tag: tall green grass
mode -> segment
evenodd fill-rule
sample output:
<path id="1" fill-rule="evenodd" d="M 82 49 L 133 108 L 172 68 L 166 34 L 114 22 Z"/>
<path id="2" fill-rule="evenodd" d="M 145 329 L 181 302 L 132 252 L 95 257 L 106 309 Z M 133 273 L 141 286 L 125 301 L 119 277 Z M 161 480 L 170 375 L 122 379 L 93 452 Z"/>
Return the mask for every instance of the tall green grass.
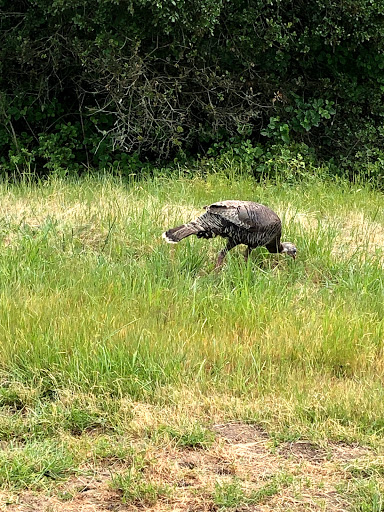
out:
<path id="1" fill-rule="evenodd" d="M 185 394 L 199 402 L 210 397 L 218 414 L 283 425 L 292 433 L 304 428 L 346 430 L 367 436 L 380 434 L 384 427 L 384 346 L 384 212 L 382 195 L 363 186 L 314 180 L 294 185 L 258 183 L 248 177 L 217 175 L 203 177 L 173 176 L 126 182 L 111 178 L 85 178 L 78 181 L 51 180 L 39 185 L 0 185 L 0 338 L 1 342 L 0 363 L 3 390 L 14 390 L 21 386 L 31 389 L 37 400 L 52 400 L 63 391 L 123 397 L 155 404 L 172 405 Z M 239 249 L 232 250 L 221 273 L 213 272 L 215 256 L 225 241 L 186 239 L 176 247 L 165 244 L 161 237 L 162 230 L 197 216 L 205 204 L 230 197 L 258 201 L 273 207 L 283 217 L 283 240 L 293 241 L 299 249 L 297 261 L 259 249 L 254 251 L 245 265 Z"/>

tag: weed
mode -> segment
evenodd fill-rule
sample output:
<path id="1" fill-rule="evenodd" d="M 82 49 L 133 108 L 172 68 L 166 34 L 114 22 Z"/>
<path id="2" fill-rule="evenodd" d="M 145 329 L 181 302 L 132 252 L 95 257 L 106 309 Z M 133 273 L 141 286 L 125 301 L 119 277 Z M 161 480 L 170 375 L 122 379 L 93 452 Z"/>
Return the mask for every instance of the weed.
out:
<path id="1" fill-rule="evenodd" d="M 8 407 L 12 410 L 16 411 L 21 410 L 35 402 L 36 394 L 32 390 L 27 388 L 19 383 L 13 383 L 13 384 L 5 386 L 0 387 L 0 407 Z"/>
<path id="2" fill-rule="evenodd" d="M 132 455 L 130 467 L 127 470 L 113 474 L 111 482 L 111 488 L 121 491 L 123 502 L 150 506 L 154 505 L 160 497 L 167 497 L 171 495 L 171 490 L 169 486 L 159 484 L 151 481 L 147 481 L 144 472 L 149 463 L 141 454 Z"/>
<path id="3" fill-rule="evenodd" d="M 68 430 L 74 435 L 79 435 L 84 432 L 92 430 L 97 429 L 101 430 L 105 428 L 106 421 L 105 418 L 96 412 L 81 408 L 77 407 L 75 405 L 65 412 L 64 421 L 63 427 Z"/>
<path id="4" fill-rule="evenodd" d="M 47 487 L 54 481 L 62 479 L 72 472 L 76 471 L 76 461 L 74 457 L 64 444 L 50 441 L 32 442 L 25 445 L 18 445 L 12 446 L 0 453 L 0 487 L 6 486 L 15 489 L 31 488 L 32 489 L 39 489 Z"/>
<path id="5" fill-rule="evenodd" d="M 168 425 L 161 425 L 159 428 L 157 433 L 161 436 L 165 434 L 175 442 L 177 446 L 188 448 L 207 448 L 212 445 L 215 436 L 213 432 L 198 423 L 191 423 L 193 424 L 181 425 L 180 427 L 176 427 Z"/>
<path id="6" fill-rule="evenodd" d="M 122 502 L 129 503 L 139 504 L 143 506 L 152 506 L 161 498 L 169 497 L 171 493 L 171 490 L 169 486 L 162 485 L 133 478 L 129 471 L 128 473 L 114 475 L 112 479 L 112 488 L 122 491 Z"/>
<path id="7" fill-rule="evenodd" d="M 118 461 L 132 463 L 133 457 L 135 456 L 135 452 L 125 439 L 113 439 L 113 438 L 104 436 L 97 439 L 92 443 L 92 454 L 95 461 L 101 460 Z"/>
<path id="8" fill-rule="evenodd" d="M 349 486 L 349 491 L 347 491 L 351 498 L 351 510 L 354 512 L 384 512 L 384 491 L 383 484 L 378 482 L 375 478 L 371 478 L 367 480 L 355 479 Z"/>
<path id="9" fill-rule="evenodd" d="M 223 483 L 216 482 L 215 487 L 214 502 L 217 507 L 224 508 L 233 508 L 247 503 L 248 500 L 239 480 L 232 480 L 232 481 Z"/>
<path id="10" fill-rule="evenodd" d="M 269 498 L 279 493 L 282 488 L 291 484 L 293 480 L 293 476 L 284 473 L 273 475 L 267 483 L 258 489 L 254 490 L 245 490 L 242 485 L 239 479 L 234 479 L 228 482 L 215 482 L 214 503 L 221 508 L 235 508 L 242 505 L 252 505 L 261 503 L 265 501 Z"/>

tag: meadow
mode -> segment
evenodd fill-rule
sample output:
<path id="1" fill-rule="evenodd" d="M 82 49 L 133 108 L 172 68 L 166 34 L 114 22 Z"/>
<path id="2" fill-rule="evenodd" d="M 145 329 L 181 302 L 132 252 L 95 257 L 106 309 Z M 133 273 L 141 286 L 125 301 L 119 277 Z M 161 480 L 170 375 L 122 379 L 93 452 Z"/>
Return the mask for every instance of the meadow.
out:
<path id="1" fill-rule="evenodd" d="M 127 180 L 106 176 L 47 180 L 41 183 L 0 184 L 0 490 L 3 510 L 240 510 L 342 510 L 377 512 L 384 510 L 384 207 L 383 194 L 366 185 L 313 177 L 297 183 L 257 182 L 249 176 L 227 173 L 196 176 L 186 173 Z M 256 249 L 245 264 L 239 247 L 229 253 L 222 271 L 214 272 L 215 256 L 225 243 L 223 239 L 203 240 L 192 237 L 173 247 L 163 242 L 161 232 L 201 214 L 203 205 L 222 199 L 250 199 L 271 206 L 283 218 L 283 240 L 294 242 L 298 249 L 297 260 Z"/>

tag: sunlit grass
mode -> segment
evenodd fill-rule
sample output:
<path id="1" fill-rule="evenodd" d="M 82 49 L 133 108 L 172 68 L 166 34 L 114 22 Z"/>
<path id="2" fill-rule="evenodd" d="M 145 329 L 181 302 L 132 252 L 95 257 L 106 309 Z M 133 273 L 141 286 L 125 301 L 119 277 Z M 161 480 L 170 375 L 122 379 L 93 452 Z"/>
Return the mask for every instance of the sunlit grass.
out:
<path id="1" fill-rule="evenodd" d="M 294 185 L 257 183 L 251 177 L 212 175 L 205 178 L 180 176 L 125 182 L 110 178 L 85 178 L 78 181 L 51 180 L 39 185 L 0 185 L 0 355 L 1 375 L 0 404 L 4 413 L 0 422 L 0 439 L 35 443 L 44 439 L 96 431 L 152 437 L 147 432 L 184 432 L 185 424 L 209 426 L 214 421 L 239 419 L 262 424 L 277 441 L 304 438 L 360 441 L 380 447 L 384 423 L 384 319 L 384 212 L 382 195 L 363 186 L 314 180 Z M 210 240 L 186 239 L 176 247 L 165 244 L 161 237 L 162 231 L 198 215 L 206 203 L 229 198 L 249 199 L 268 204 L 283 218 L 283 240 L 293 241 L 298 248 L 298 260 L 268 254 L 264 249 L 255 250 L 245 265 L 239 248 L 231 252 L 221 273 L 213 272 L 216 254 L 225 242 L 221 239 Z M 17 477 L 10 473 L 3 482 Z"/>

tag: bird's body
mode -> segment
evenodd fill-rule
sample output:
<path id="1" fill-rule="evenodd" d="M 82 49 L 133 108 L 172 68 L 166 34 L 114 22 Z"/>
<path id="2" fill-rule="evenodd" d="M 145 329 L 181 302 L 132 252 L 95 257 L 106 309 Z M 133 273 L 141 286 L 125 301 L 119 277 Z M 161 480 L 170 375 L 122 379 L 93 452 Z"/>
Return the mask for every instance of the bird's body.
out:
<path id="1" fill-rule="evenodd" d="M 163 236 L 168 243 L 176 243 L 184 238 L 193 234 L 200 238 L 209 238 L 220 236 L 228 240 L 225 249 L 219 253 L 217 265 L 220 266 L 227 252 L 238 244 L 247 244 L 246 260 L 252 249 L 264 245 L 271 253 L 286 252 L 295 258 L 296 248 L 289 242 L 281 243 L 281 221 L 277 214 L 266 206 L 250 201 L 228 200 L 214 203 L 205 207 L 206 212 L 193 221 L 166 231 Z"/>

